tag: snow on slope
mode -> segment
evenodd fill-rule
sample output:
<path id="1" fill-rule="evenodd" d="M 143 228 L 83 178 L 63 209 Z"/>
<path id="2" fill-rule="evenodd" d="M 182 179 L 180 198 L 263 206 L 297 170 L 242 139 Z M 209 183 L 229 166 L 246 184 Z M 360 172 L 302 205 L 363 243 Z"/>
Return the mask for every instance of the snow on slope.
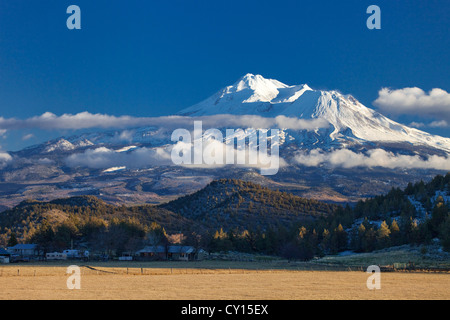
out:
<path id="1" fill-rule="evenodd" d="M 286 116 L 307 119 L 321 118 L 327 120 L 334 128 L 329 136 L 332 140 L 349 139 L 357 139 L 362 141 L 387 142 L 405 142 L 413 144 L 424 145 L 450 152 L 450 139 L 429 134 L 423 131 L 400 124 L 365 106 L 350 95 L 344 95 L 336 91 L 329 91 L 313 90 L 307 84 L 290 86 L 273 79 L 266 79 L 259 75 L 247 74 L 232 85 L 221 90 L 211 97 L 200 103 L 179 112 L 178 115 L 191 116 L 204 116 L 220 114 L 247 115 L 256 115 L 267 117 Z"/>
<path id="2" fill-rule="evenodd" d="M 289 128 L 285 121 L 280 124 L 280 145 L 294 144 L 303 149 L 310 149 L 319 148 L 330 149 L 346 147 L 350 145 L 375 142 L 386 143 L 400 143 L 408 149 L 413 145 L 430 147 L 450 154 L 450 139 L 432 135 L 420 130 L 400 124 L 365 106 L 350 95 L 344 95 L 337 91 L 329 91 L 315 90 L 304 84 L 291 86 L 272 79 L 266 79 L 259 75 L 247 74 L 232 85 L 221 90 L 214 95 L 202 102 L 179 112 L 178 115 L 199 117 L 223 114 L 229 114 L 237 116 L 248 115 L 255 115 L 267 118 L 275 118 L 279 116 L 309 120 L 314 119 L 323 119 L 332 125 L 328 128 L 312 131 L 286 129 Z M 85 133 L 75 137 L 57 139 L 35 147 L 44 149 L 44 153 L 61 152 L 76 152 L 79 148 L 83 150 L 91 146 L 107 146 L 114 145 L 117 152 L 129 152 L 139 148 L 143 145 L 150 145 L 154 147 L 163 147 L 172 144 L 170 138 L 171 130 L 163 127 L 144 127 L 115 131 Z M 255 123 L 254 128 L 270 129 L 260 124 Z"/>

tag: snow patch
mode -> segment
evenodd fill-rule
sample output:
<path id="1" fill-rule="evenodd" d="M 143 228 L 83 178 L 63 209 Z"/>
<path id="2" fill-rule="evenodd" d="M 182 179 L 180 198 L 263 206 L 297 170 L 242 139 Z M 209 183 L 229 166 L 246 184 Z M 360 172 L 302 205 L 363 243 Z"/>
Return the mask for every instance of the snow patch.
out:
<path id="1" fill-rule="evenodd" d="M 122 167 L 115 167 L 109 168 L 101 172 L 103 173 L 107 173 L 121 171 L 126 169 L 126 167 L 124 166 L 120 166 Z"/>

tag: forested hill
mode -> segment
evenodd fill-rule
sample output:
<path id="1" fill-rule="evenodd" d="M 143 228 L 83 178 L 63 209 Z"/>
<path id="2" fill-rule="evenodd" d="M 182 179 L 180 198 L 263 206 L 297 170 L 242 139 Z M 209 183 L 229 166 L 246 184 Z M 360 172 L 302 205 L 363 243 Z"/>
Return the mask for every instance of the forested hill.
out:
<path id="1" fill-rule="evenodd" d="M 120 232 L 134 230 L 139 233 L 145 233 L 156 226 L 168 233 L 201 233 L 207 231 L 213 232 L 218 229 L 261 230 L 280 225 L 287 229 L 302 221 L 333 212 L 338 206 L 302 198 L 289 194 L 264 188 L 256 184 L 237 180 L 218 180 L 194 194 L 186 196 L 162 206 L 146 205 L 128 206 L 117 206 L 108 204 L 93 196 L 81 196 L 45 202 L 31 200 L 22 202 L 14 208 L 0 213 L 0 240 L 4 244 L 13 232 L 21 242 L 35 240 L 36 233 L 51 232 L 58 235 L 58 231 L 64 232 L 63 238 L 88 239 L 100 232 L 109 232 L 109 226 L 114 225 L 120 226 Z"/>
<path id="2" fill-rule="evenodd" d="M 18 241 L 24 243 L 37 243 L 51 251 L 67 248 L 71 244 L 82 245 L 93 250 L 122 252 L 126 250 L 138 250 L 148 243 L 167 243 L 171 235 L 182 234 L 186 237 L 185 244 L 195 244 L 212 251 L 247 251 L 286 256 L 291 258 L 310 259 L 315 256 L 349 250 L 364 252 L 404 244 L 425 244 L 437 238 L 445 250 L 450 251 L 450 173 L 445 176 L 437 176 L 428 183 L 422 181 L 409 184 L 404 190 L 392 189 L 389 193 L 358 202 L 354 208 L 325 203 L 266 188 L 250 182 L 226 179 L 214 181 L 203 189 L 163 205 L 116 206 L 107 204 L 94 196 L 83 196 L 46 202 L 32 201 L 23 202 L 13 209 L 0 213 L 0 247 Z"/>
<path id="3" fill-rule="evenodd" d="M 229 229 L 239 228 L 244 229 L 265 229 L 269 226 L 281 225 L 288 226 L 295 222 L 300 222 L 307 219 L 309 220 L 333 213 L 339 206 L 293 195 L 289 193 L 272 190 L 254 183 L 233 179 L 222 179 L 211 182 L 208 186 L 193 194 L 182 197 L 160 207 L 176 213 L 195 221 L 200 221 L 211 227 Z"/>
<path id="4" fill-rule="evenodd" d="M 168 230 L 186 230 L 192 228 L 201 228 L 196 223 L 170 211 L 150 205 L 135 206 L 131 207 L 110 205 L 93 196 L 78 196 L 65 199 L 58 199 L 50 202 L 30 201 L 24 201 L 14 208 L 0 213 L 0 241 L 5 242 L 5 238 L 9 239 L 12 233 L 22 242 L 33 241 L 37 233 L 48 232 L 58 236 L 60 232 L 63 239 L 86 239 L 103 232 L 109 232 L 112 226 L 116 226 L 115 230 L 120 232 L 124 231 L 144 234 L 150 227 L 163 226 Z"/>
<path id="5" fill-rule="evenodd" d="M 396 216 L 411 216 L 424 219 L 426 215 L 431 213 L 437 202 L 448 203 L 450 199 L 450 173 L 447 173 L 445 176 L 439 175 L 435 177 L 427 183 L 423 181 L 415 182 L 410 182 L 407 187 L 403 190 L 399 188 L 394 188 L 388 193 L 384 195 L 380 195 L 370 199 L 359 201 L 356 205 L 354 210 L 355 218 L 364 217 L 371 219 L 387 219 Z"/>

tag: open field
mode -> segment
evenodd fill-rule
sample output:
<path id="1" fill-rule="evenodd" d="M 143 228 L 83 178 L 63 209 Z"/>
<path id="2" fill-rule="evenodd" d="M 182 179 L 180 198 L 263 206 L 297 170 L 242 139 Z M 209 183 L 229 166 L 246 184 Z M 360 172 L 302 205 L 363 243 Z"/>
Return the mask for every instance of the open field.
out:
<path id="1" fill-rule="evenodd" d="M 40 262 L 4 265 L 0 265 L 0 299 L 27 299 L 40 300 L 44 299 L 109 300 L 203 300 L 207 299 L 230 300 L 297 300 L 320 299 L 391 299 L 402 300 L 417 299 L 450 300 L 450 263 L 449 254 L 441 251 L 438 247 L 429 246 L 425 252 L 419 247 L 402 246 L 370 253 L 354 254 L 339 256 L 328 256 L 308 262 L 290 261 L 274 257 L 237 254 L 226 255 L 227 260 L 221 260 L 219 255 L 213 259 L 186 262 L 178 261 L 127 262 L 123 261 L 96 262 L 66 261 Z M 366 285 L 369 275 L 365 271 L 369 265 L 389 266 L 395 263 L 408 263 L 412 262 L 421 272 L 381 272 L 381 290 L 369 290 Z M 81 269 L 81 290 L 69 290 L 66 283 L 69 276 L 66 272 L 69 265 L 79 265 Z M 448 271 L 440 273 L 422 271 L 428 268 L 438 268 Z"/>
<path id="2" fill-rule="evenodd" d="M 262 270 L 239 269 L 167 268 L 158 267 L 146 268 L 135 265 L 132 269 L 117 266 L 88 268 L 81 267 L 81 290 L 69 290 L 66 283 L 69 276 L 66 272 L 68 266 L 26 266 L 10 265 L 0 267 L 0 299 L 5 300 L 62 300 L 203 300 L 207 299 L 228 300 L 295 300 L 318 299 L 391 299 L 403 300 L 414 299 L 450 299 L 450 275 L 443 273 L 381 273 L 381 290 L 369 290 L 366 285 L 369 274 L 364 272 L 352 271 Z"/>
<path id="3" fill-rule="evenodd" d="M 392 265 L 395 263 L 401 263 L 406 264 L 411 263 L 418 268 L 433 268 L 450 269 L 450 253 L 442 251 L 438 245 L 416 246 L 403 245 L 403 246 L 394 247 L 367 253 L 362 253 L 337 256 L 326 256 L 315 261 L 315 264 L 320 265 L 332 266 L 336 267 L 341 266 L 350 267 L 375 265 L 384 266 Z"/>

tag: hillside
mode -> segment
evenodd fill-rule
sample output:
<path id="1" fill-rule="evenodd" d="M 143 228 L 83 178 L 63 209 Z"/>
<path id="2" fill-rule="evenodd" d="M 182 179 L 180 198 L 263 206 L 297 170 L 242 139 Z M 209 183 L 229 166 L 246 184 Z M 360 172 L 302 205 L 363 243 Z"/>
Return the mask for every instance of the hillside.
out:
<path id="1" fill-rule="evenodd" d="M 50 202 L 30 201 L 25 201 L 14 208 L 0 213 L 0 235 L 8 239 L 13 232 L 20 241 L 27 241 L 35 234 L 50 225 L 55 233 L 61 228 L 69 228 L 71 236 L 78 239 L 87 238 L 105 230 L 111 225 L 127 223 L 145 231 L 153 225 L 164 226 L 168 231 L 185 230 L 192 227 L 201 229 L 196 223 L 167 210 L 150 205 L 129 207 L 110 205 L 93 196 L 81 196 L 64 199 L 58 199 Z"/>
<path id="2" fill-rule="evenodd" d="M 185 196 L 160 206 L 162 208 L 172 211 L 192 220 L 201 222 L 208 226 L 228 230 L 236 228 L 241 229 L 266 229 L 270 226 L 282 225 L 286 226 L 332 213 L 336 210 L 338 206 L 296 196 L 289 193 L 271 190 L 254 183 L 233 179 L 222 179 L 214 181 L 204 188 L 193 194 Z"/>
<path id="3" fill-rule="evenodd" d="M 139 249 L 145 244 L 166 243 L 178 235 L 183 244 L 200 246 L 211 252 L 234 251 L 279 255 L 291 259 L 309 260 L 316 256 L 335 254 L 345 251 L 366 252 L 402 245 L 428 245 L 437 242 L 445 251 L 450 251 L 450 173 L 445 176 L 437 176 L 428 183 L 422 181 L 411 183 L 403 190 L 397 188 L 384 195 L 358 202 L 354 208 L 340 206 L 303 198 L 291 194 L 270 189 L 251 182 L 234 179 L 223 179 L 212 182 L 201 190 L 162 205 L 117 206 L 108 204 L 93 196 L 81 196 L 47 202 L 35 201 L 24 201 L 13 209 L 0 213 L 0 246 L 6 246 L 7 242 L 13 241 L 38 243 L 49 250 L 66 248 L 73 243 L 77 246 L 81 246 L 104 252 L 120 252 Z"/>
<path id="4" fill-rule="evenodd" d="M 365 200 L 360 200 L 355 207 L 355 218 L 366 217 L 373 219 L 387 219 L 400 216 L 411 216 L 423 221 L 432 212 L 433 208 L 437 202 L 450 203 L 450 173 L 447 173 L 445 176 L 439 175 L 435 177 L 430 181 L 426 183 L 422 180 L 414 183 L 410 182 L 405 189 L 394 188 L 385 195 L 381 195 Z"/>
<path id="5" fill-rule="evenodd" d="M 99 236 L 112 238 L 121 236 L 125 233 L 130 235 L 134 242 L 143 241 L 147 233 L 157 229 L 168 235 L 182 232 L 188 235 L 194 232 L 198 234 L 210 234 L 219 229 L 262 230 L 280 225 L 287 229 L 300 222 L 332 213 L 338 206 L 302 198 L 286 193 L 271 190 L 250 182 L 235 180 L 221 180 L 213 182 L 203 189 L 193 194 L 160 206 L 149 205 L 127 206 L 111 205 L 94 196 L 79 196 L 46 202 L 31 200 L 24 201 L 12 209 L 0 213 L 0 241 L 4 246 L 13 233 L 20 242 L 32 241 L 59 242 L 58 246 L 66 246 L 72 241 L 92 243 L 106 243 L 104 239 L 99 240 Z"/>

